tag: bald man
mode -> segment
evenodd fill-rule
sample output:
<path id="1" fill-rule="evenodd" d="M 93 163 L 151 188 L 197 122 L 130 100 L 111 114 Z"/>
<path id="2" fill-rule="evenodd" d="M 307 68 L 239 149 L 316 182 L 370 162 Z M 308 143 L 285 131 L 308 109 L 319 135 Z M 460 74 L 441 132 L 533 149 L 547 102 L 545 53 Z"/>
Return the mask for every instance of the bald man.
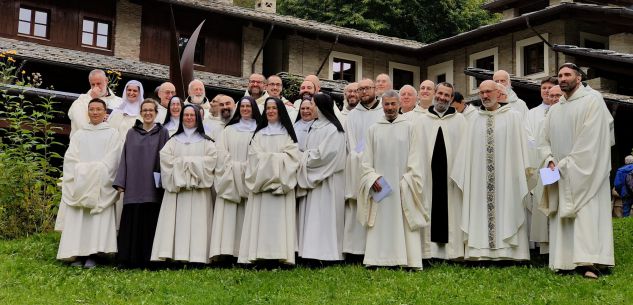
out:
<path id="1" fill-rule="evenodd" d="M 517 111 L 522 114 L 522 118 L 525 118 L 527 116 L 528 108 L 526 104 L 523 100 L 519 99 L 515 92 L 513 90 L 511 84 L 510 76 L 508 72 L 504 70 L 497 70 L 493 75 L 493 81 L 502 85 L 506 87 L 507 101 L 508 106 L 510 106 L 513 110 Z"/>
<path id="2" fill-rule="evenodd" d="M 166 116 L 168 112 L 167 108 L 170 101 L 172 97 L 176 95 L 176 89 L 174 85 L 170 82 L 164 82 L 159 86 L 157 95 L 160 99 L 158 109 L 158 113 L 155 122 L 164 123 Z"/>
<path id="3" fill-rule="evenodd" d="M 389 75 L 385 74 L 386 73 L 381 73 L 376 77 L 375 86 L 375 93 L 377 98 L 380 98 L 384 92 L 388 90 L 392 90 L 393 85 Z"/>
<path id="4" fill-rule="evenodd" d="M 526 174 L 530 174 L 534 169 L 530 168 L 527 146 L 527 133 L 521 114 L 506 106 L 501 106 L 498 101 L 500 93 L 495 82 L 488 79 L 479 85 L 479 94 L 482 104 L 477 114 L 469 120 L 459 151 L 476 153 L 461 153 L 456 160 L 450 177 L 463 193 L 462 224 L 465 248 L 464 260 L 529 260 L 530 256 L 525 210 L 523 200 L 530 188 Z"/>
<path id="5" fill-rule="evenodd" d="M 432 105 L 432 101 L 435 94 L 435 84 L 433 81 L 429 80 L 425 80 L 420 84 L 419 89 L 418 97 L 419 99 L 419 104 L 421 108 L 425 111 Z"/>
<path id="6" fill-rule="evenodd" d="M 401 107 L 400 111 L 404 114 L 412 111 L 417 108 L 421 108 L 417 104 L 418 94 L 414 87 L 410 85 L 404 85 L 399 91 L 400 101 Z"/>

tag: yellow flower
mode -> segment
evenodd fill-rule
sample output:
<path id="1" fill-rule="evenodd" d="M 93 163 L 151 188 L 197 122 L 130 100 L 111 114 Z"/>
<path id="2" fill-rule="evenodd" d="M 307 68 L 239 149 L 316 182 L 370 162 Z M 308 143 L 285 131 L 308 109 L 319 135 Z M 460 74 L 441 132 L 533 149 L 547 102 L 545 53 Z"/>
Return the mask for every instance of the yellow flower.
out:
<path id="1" fill-rule="evenodd" d="M 0 53 L 0 58 L 4 58 L 5 56 L 5 54 L 4 53 Z"/>
<path id="2" fill-rule="evenodd" d="M 110 74 L 114 72 L 111 70 L 107 70 L 107 72 L 105 73 Z"/>
<path id="3" fill-rule="evenodd" d="M 26 72 L 27 71 L 23 70 L 21 72 L 22 75 L 26 74 Z"/>
<path id="4" fill-rule="evenodd" d="M 13 55 L 17 54 L 17 51 L 15 50 L 10 50 L 6 53 L 10 54 L 14 54 Z"/>
<path id="5" fill-rule="evenodd" d="M 13 57 L 9 57 L 8 56 L 7 61 L 11 62 L 15 62 L 15 59 L 11 58 Z"/>

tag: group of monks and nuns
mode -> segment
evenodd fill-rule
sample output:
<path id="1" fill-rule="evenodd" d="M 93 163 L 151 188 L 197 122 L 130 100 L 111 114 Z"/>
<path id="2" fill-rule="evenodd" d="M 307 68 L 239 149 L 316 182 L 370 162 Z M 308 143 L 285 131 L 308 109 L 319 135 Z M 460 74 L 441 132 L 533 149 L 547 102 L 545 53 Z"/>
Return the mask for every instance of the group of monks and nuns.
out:
<path id="1" fill-rule="evenodd" d="M 400 101 L 401 107 L 400 111 L 404 114 L 413 111 L 416 107 L 419 108 L 418 104 L 418 94 L 414 87 L 410 85 L 404 85 L 399 91 Z"/>
<path id="2" fill-rule="evenodd" d="M 205 134 L 200 113 L 195 105 L 185 105 L 182 110 L 178 131 L 168 141 L 160 152 L 160 180 L 165 191 L 160 210 L 151 256 L 152 261 L 169 260 L 208 264 L 213 214 L 213 205 L 211 188 L 214 182 L 217 159 L 217 150 L 214 142 Z"/>
<path id="3" fill-rule="evenodd" d="M 464 260 L 529 260 L 528 228 L 526 222 L 526 213 L 523 201 L 529 190 L 528 179 L 534 169 L 529 167 L 527 133 L 522 115 L 516 111 L 512 111 L 509 105 L 499 104 L 498 100 L 500 93 L 494 81 L 486 80 L 479 85 L 479 94 L 482 104 L 479 112 L 470 119 L 458 151 L 475 153 L 462 153 L 456 157 L 451 177 L 463 193 L 463 205 L 461 226 L 464 234 L 465 252 Z"/>
<path id="4" fill-rule="evenodd" d="M 343 235 L 345 202 L 344 171 L 346 160 L 346 140 L 343 127 L 336 116 L 333 110 L 334 103 L 330 96 L 322 93 L 318 93 L 313 97 L 314 110 L 317 114 L 310 128 L 299 164 L 297 175 L 298 186 L 307 192 L 298 205 L 298 257 L 323 261 L 336 261 L 343 260 Z"/>
<path id="5" fill-rule="evenodd" d="M 544 120 L 541 141 L 539 147 L 546 166 L 560 171 L 560 180 L 544 187 L 544 194 L 541 208 L 549 214 L 550 228 L 549 267 L 554 270 L 572 270 L 576 269 L 589 278 L 596 278 L 602 268 L 614 266 L 613 232 L 611 214 L 609 173 L 611 169 L 611 147 L 614 143 L 614 138 L 610 129 L 613 119 L 602 98 L 591 89 L 581 84 L 582 76 L 581 70 L 574 64 L 566 63 L 558 69 L 558 84 L 564 95 L 559 102 L 551 106 Z"/>
<path id="6" fill-rule="evenodd" d="M 175 134 L 178 129 L 180 121 L 180 113 L 184 105 L 180 97 L 176 96 L 172 96 L 168 102 L 167 107 L 169 115 L 166 116 L 164 121 L 163 127 L 169 131 L 169 136 Z"/>
<path id="7" fill-rule="evenodd" d="M 100 69 L 95 69 L 90 72 L 88 78 L 91 89 L 86 93 L 79 96 L 72 104 L 68 112 L 68 116 L 71 122 L 71 129 L 69 137 L 73 136 L 75 132 L 82 129 L 90 124 L 90 120 L 86 110 L 90 101 L 98 97 L 106 103 L 106 113 L 104 120 L 108 118 L 108 114 L 114 109 L 118 108 L 121 103 L 121 99 L 115 95 L 113 91 L 108 88 L 108 79 L 105 72 Z"/>
<path id="8" fill-rule="evenodd" d="M 247 164 L 248 148 L 254 132 L 261 118 L 257 103 L 253 97 L 246 96 L 238 101 L 237 108 L 232 118 L 223 130 L 219 140 L 216 144 L 218 151 L 218 165 L 216 169 L 216 178 L 215 189 L 217 193 L 213 218 L 210 255 L 212 259 L 219 260 L 223 256 L 237 258 L 239 251 L 246 204 L 249 194 L 245 181 L 245 171 Z"/>
<path id="9" fill-rule="evenodd" d="M 523 119 L 527 116 L 528 108 L 525 102 L 519 98 L 512 88 L 511 83 L 510 76 L 508 72 L 504 70 L 497 70 L 493 75 L 493 81 L 502 85 L 506 87 L 506 92 L 507 96 L 506 101 L 511 108 L 517 112 L 521 113 Z"/>
<path id="10" fill-rule="evenodd" d="M 463 258 L 464 254 L 463 234 L 461 229 L 462 213 L 462 192 L 450 177 L 456 159 L 460 155 L 458 149 L 463 135 L 466 131 L 467 122 L 463 115 L 450 106 L 455 94 L 453 84 L 442 82 L 436 86 L 433 104 L 426 112 L 414 111 L 416 115 L 409 118 L 421 136 L 420 154 L 421 158 L 419 164 L 423 168 L 419 171 L 425 173 L 423 178 L 425 206 L 430 210 L 430 226 L 423 231 L 424 237 L 424 257 L 450 260 Z"/>
<path id="11" fill-rule="evenodd" d="M 357 214 L 357 195 L 359 187 L 360 167 L 363 153 L 367 147 L 367 134 L 369 127 L 384 117 L 382 105 L 376 98 L 374 84 L 371 79 L 364 79 L 359 82 L 357 91 L 360 101 L 358 105 L 348 113 L 346 125 L 347 147 L 348 154 L 345 171 L 345 193 L 346 203 L 345 210 L 344 253 L 355 255 L 361 255 L 365 253 L 366 228 L 358 221 Z"/>
<path id="12" fill-rule="evenodd" d="M 117 259 L 121 264 L 132 267 L 145 267 L 149 264 L 163 193 L 159 180 L 160 170 L 159 152 L 169 139 L 169 131 L 160 124 L 155 122 L 158 111 L 158 103 L 152 99 L 145 99 L 140 105 L 142 121 L 136 120 L 135 125 L 127 132 L 116 176 L 112 186 L 123 194 L 123 207 L 117 243 L 118 248 Z"/>
<path id="13" fill-rule="evenodd" d="M 548 112 L 550 107 L 558 101 L 552 101 L 549 97 L 549 90 L 558 83 L 556 77 L 552 77 L 541 80 L 540 91 L 542 102 L 540 105 L 529 110 L 526 117 L 526 123 L 528 134 L 528 151 L 530 159 L 530 167 L 537 168 L 541 168 L 542 163 L 538 149 L 538 140 L 542 135 L 542 128 L 545 117 Z M 548 217 L 541 211 L 538 208 L 543 192 L 543 185 L 540 179 L 538 170 L 533 173 L 535 175 L 534 179 L 538 181 L 533 189 L 531 189 L 529 195 L 525 197 L 525 203 L 527 210 L 527 223 L 529 227 L 529 239 L 531 248 L 539 247 L 539 254 L 544 254 L 548 253 L 548 242 L 549 238 L 548 221 Z"/>
<path id="14" fill-rule="evenodd" d="M 382 73 L 383 74 L 379 74 L 376 78 L 375 85 L 375 93 L 378 98 L 385 92 L 393 89 L 393 86 L 390 78 L 388 74 Z"/>
<path id="15" fill-rule="evenodd" d="M 244 180 L 249 193 L 244 219 L 238 261 L 240 263 L 253 263 L 263 261 L 286 264 L 294 264 L 295 260 L 296 226 L 296 206 L 295 189 L 297 182 L 297 172 L 300 154 L 297 145 L 297 139 L 289 116 L 283 103 L 280 99 L 270 97 L 265 100 L 265 114 L 255 131 L 249 147 Z"/>
<path id="16" fill-rule="evenodd" d="M 116 130 L 110 127 L 105 120 L 107 106 L 103 100 L 96 98 L 88 102 L 84 109 L 89 119 L 88 123 L 74 133 L 64 157 L 62 185 L 62 197 L 56 230 L 62 230 L 57 259 L 71 261 L 71 266 L 83 266 L 87 268 L 96 267 L 95 254 L 111 254 L 117 252 L 117 239 L 115 203 L 119 196 L 118 192 L 112 187 L 121 154 L 122 143 Z"/>
<path id="17" fill-rule="evenodd" d="M 264 103 L 268 96 L 268 94 L 266 91 L 267 84 L 266 82 L 266 78 L 262 75 L 258 73 L 254 73 L 249 76 L 249 80 L 246 91 L 244 95 L 253 97 L 256 101 L 260 109 L 260 113 L 262 113 L 264 107 Z"/>
<path id="18" fill-rule="evenodd" d="M 432 104 L 432 100 L 435 94 L 435 84 L 433 81 L 429 80 L 424 80 L 424 81 L 420 83 L 419 90 L 418 99 L 419 97 L 419 106 L 424 110 L 428 109 Z"/>
<path id="19" fill-rule="evenodd" d="M 316 107 L 314 103 L 313 98 L 307 98 L 302 100 L 299 110 L 299 114 L 295 118 L 293 126 L 298 142 L 298 147 L 300 151 L 304 151 L 307 137 L 309 131 L 316 118 Z"/>
<path id="20" fill-rule="evenodd" d="M 211 117 L 211 104 L 206 95 L 204 84 L 201 80 L 197 79 L 193 79 L 188 85 L 188 96 L 184 103 L 186 105 L 191 104 L 195 105 L 204 110 L 204 114 L 202 118 L 203 119 Z"/>
<path id="21" fill-rule="evenodd" d="M 172 98 L 172 97 L 176 95 L 176 91 L 175 87 L 172 83 L 168 82 L 164 82 L 158 87 L 158 91 L 157 95 L 159 99 L 158 112 L 157 119 L 156 117 L 156 121 L 161 123 L 166 121 L 165 120 L 168 115 L 169 111 L 168 105 Z M 177 130 L 177 125 L 176 128 Z"/>
<path id="22" fill-rule="evenodd" d="M 118 107 L 113 110 L 108 119 L 109 126 L 118 130 L 122 142 L 125 140 L 128 130 L 133 127 L 136 121 L 141 118 L 141 104 L 144 99 L 144 92 L 142 84 L 138 81 L 134 80 L 129 80 L 124 88 L 124 94 L 122 98 L 122 102 Z"/>
<path id="23" fill-rule="evenodd" d="M 422 159 L 421 153 L 423 145 L 415 127 L 399 113 L 400 106 L 398 93 L 393 90 L 387 90 L 382 96 L 383 116 L 368 129 L 365 149 L 362 155 L 361 171 L 357 201 L 357 219 L 367 230 L 363 264 L 367 266 L 403 266 L 418 269 L 422 269 L 423 249 L 421 229 L 428 224 L 430 215 L 423 204 L 423 183 L 420 163 Z"/>

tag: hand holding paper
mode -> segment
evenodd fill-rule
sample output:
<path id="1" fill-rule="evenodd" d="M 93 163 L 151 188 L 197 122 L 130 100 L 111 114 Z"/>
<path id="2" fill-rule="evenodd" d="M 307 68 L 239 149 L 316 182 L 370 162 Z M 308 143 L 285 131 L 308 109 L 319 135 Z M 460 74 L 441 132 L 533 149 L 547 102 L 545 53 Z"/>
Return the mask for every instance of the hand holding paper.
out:
<path id="1" fill-rule="evenodd" d="M 540 175 L 543 186 L 552 184 L 560 180 L 560 174 L 559 170 L 556 166 L 552 169 L 548 167 L 540 169 Z"/>
<path id="2" fill-rule="evenodd" d="M 374 201 L 379 202 L 389 195 L 392 191 L 391 187 L 384 178 L 385 177 L 380 177 L 376 182 L 381 186 L 381 190 L 379 192 L 375 192 L 375 190 L 372 194 L 372 197 Z"/>

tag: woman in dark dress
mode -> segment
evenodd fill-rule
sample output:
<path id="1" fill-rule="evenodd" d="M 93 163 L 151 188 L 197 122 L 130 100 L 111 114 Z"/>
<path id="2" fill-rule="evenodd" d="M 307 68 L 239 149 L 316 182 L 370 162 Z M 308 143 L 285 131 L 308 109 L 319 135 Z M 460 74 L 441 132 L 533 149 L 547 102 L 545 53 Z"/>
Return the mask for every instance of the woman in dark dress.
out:
<path id="1" fill-rule="evenodd" d="M 112 186 L 124 194 L 123 199 L 124 206 L 122 211 L 120 227 L 117 241 L 118 249 L 117 259 L 123 265 L 129 267 L 147 267 L 149 263 L 163 192 L 159 185 L 160 175 L 159 152 L 170 137 L 168 131 L 159 123 L 154 123 L 157 113 L 157 102 L 152 99 L 145 99 L 141 105 L 141 112 L 142 122 L 138 119 L 133 128 L 128 131 L 115 181 Z"/>

